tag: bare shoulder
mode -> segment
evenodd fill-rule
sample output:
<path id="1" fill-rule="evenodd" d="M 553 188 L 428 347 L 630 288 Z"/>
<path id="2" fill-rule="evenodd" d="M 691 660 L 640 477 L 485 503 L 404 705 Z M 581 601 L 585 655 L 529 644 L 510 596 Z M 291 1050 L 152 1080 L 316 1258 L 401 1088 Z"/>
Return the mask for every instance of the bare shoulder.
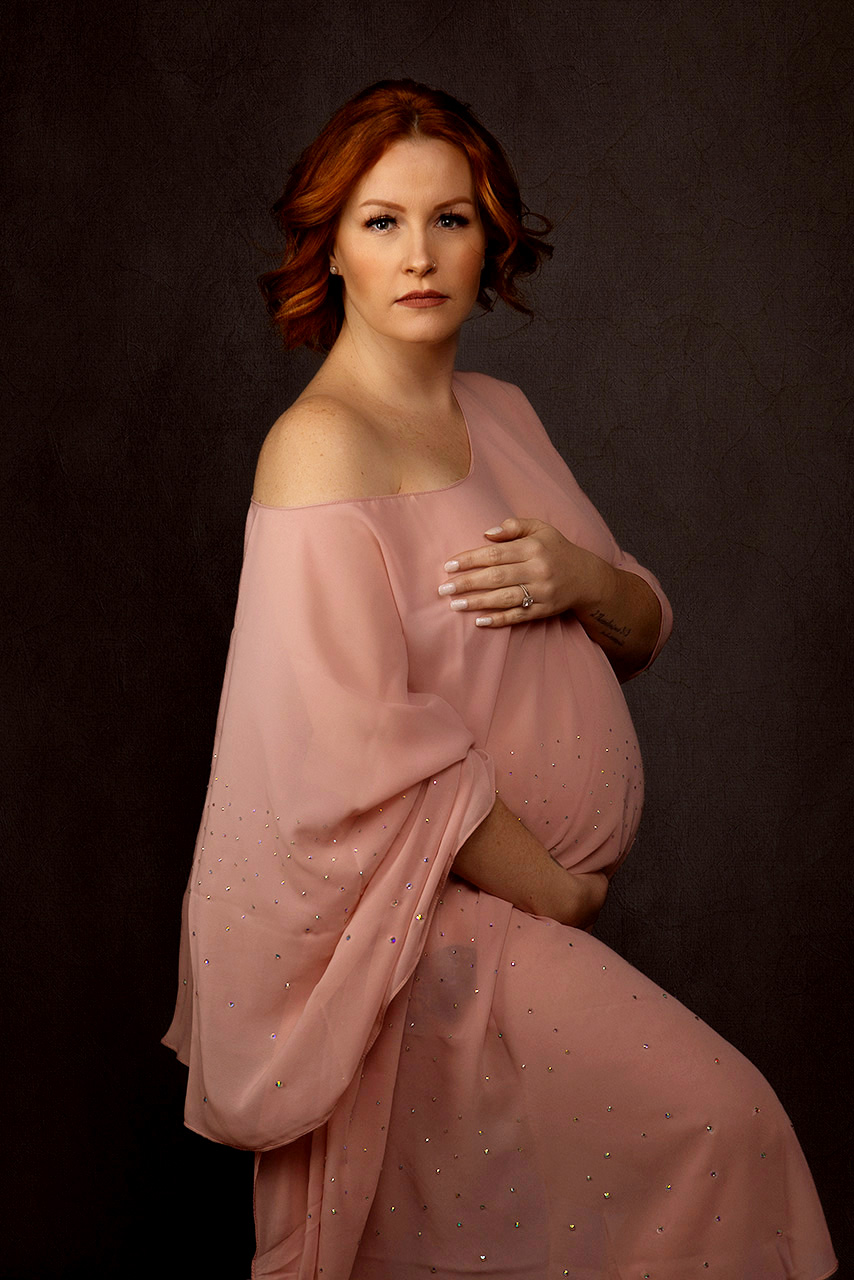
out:
<path id="1" fill-rule="evenodd" d="M 262 447 L 256 471 L 253 495 L 258 502 L 273 506 L 302 506 L 331 501 L 370 497 L 396 492 L 399 483 L 375 425 L 356 408 L 338 397 L 326 394 L 308 394 L 299 398 L 273 425 Z"/>

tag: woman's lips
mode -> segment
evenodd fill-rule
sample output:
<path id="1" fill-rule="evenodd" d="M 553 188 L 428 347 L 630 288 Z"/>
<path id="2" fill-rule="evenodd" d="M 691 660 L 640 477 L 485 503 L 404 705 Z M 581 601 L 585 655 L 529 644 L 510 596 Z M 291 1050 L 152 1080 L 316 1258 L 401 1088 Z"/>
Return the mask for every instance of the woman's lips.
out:
<path id="1" fill-rule="evenodd" d="M 433 291 L 427 291 L 423 292 L 412 292 L 398 299 L 396 304 L 408 307 L 421 308 L 438 306 L 448 300 L 446 296 Z"/>

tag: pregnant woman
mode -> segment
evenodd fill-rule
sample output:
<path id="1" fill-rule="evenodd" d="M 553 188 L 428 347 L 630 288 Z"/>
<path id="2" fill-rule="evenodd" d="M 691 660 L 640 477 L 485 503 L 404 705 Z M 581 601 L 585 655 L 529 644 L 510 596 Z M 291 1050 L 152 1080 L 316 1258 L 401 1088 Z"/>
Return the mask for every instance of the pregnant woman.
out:
<path id="1" fill-rule="evenodd" d="M 670 610 L 655 578 L 621 550 L 559 456 L 525 396 L 509 383 L 453 369 L 459 330 L 476 302 L 525 308 L 516 285 L 550 250 L 529 226 L 503 151 L 467 108 L 446 95 L 405 81 L 376 84 L 340 109 L 296 165 L 276 210 L 287 239 L 283 266 L 262 279 L 266 298 L 288 346 L 304 344 L 328 353 L 318 373 L 270 431 L 259 461 L 209 791 L 185 905 L 179 1004 L 167 1041 L 190 1067 L 186 1123 L 212 1139 L 256 1151 L 256 1280 L 420 1280 L 427 1276 L 583 1280 L 821 1280 L 836 1268 L 808 1167 L 770 1085 L 734 1048 L 587 932 L 638 826 L 643 790 L 641 756 L 619 682 L 651 663 L 670 630 Z"/>

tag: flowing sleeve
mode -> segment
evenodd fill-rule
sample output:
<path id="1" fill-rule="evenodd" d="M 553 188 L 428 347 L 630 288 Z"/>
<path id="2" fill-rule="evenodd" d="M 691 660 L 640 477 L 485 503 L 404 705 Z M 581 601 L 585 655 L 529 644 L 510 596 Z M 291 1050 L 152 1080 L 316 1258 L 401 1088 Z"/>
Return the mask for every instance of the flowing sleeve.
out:
<path id="1" fill-rule="evenodd" d="M 651 571 L 643 566 L 629 553 L 622 550 L 614 540 L 615 553 L 612 562 L 617 568 L 634 574 L 646 582 L 658 599 L 660 610 L 660 625 L 655 645 L 646 663 L 631 674 L 627 679 L 633 679 L 648 669 L 658 656 L 672 632 L 673 622 L 672 607 L 659 581 Z"/>
<path id="2" fill-rule="evenodd" d="M 658 599 L 660 610 L 660 625 L 655 645 L 645 665 L 631 674 L 630 680 L 648 669 L 658 656 L 672 632 L 673 616 L 671 605 L 658 579 L 631 554 L 621 548 L 597 508 L 581 488 L 563 457 L 555 447 L 544 425 L 530 402 L 520 388 L 493 380 L 509 397 L 515 408 L 515 418 L 535 450 L 542 454 L 542 465 L 551 476 L 560 478 L 564 499 L 555 515 L 555 525 L 571 540 L 593 551 L 619 569 L 632 573 L 646 582 Z"/>
<path id="3" fill-rule="evenodd" d="M 237 610 L 217 728 L 212 774 L 184 908 L 178 1008 L 165 1041 L 190 1066 L 185 1119 L 190 1128 L 217 1141 L 257 1151 L 279 1147 L 327 1121 L 376 1036 L 386 1007 L 412 974 L 441 888 L 457 850 L 492 808 L 495 796 L 493 766 L 455 710 L 439 696 L 409 691 L 406 633 L 387 576 L 382 543 L 362 503 L 345 503 L 298 509 L 250 508 Z"/>

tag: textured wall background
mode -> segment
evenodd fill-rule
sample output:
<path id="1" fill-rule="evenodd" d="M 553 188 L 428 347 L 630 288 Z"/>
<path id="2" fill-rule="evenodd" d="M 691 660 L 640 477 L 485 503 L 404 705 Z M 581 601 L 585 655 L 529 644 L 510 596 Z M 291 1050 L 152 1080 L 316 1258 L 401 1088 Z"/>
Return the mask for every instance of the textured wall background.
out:
<path id="1" fill-rule="evenodd" d="M 340 101 L 376 78 L 409 74 L 468 99 L 514 156 L 529 203 L 555 220 L 556 258 L 534 287 L 535 323 L 496 313 L 469 324 L 459 362 L 521 383 L 620 540 L 660 574 L 676 606 L 677 633 L 655 669 L 629 689 L 648 764 L 648 810 L 634 854 L 615 884 L 600 932 L 754 1059 L 782 1095 L 810 1158 L 842 1257 L 850 1197 L 850 959 L 851 630 L 850 305 L 852 7 L 844 0 L 657 0 L 496 0 L 300 5 L 264 0 L 138 0 L 135 4 L 32 0 L 4 8 L 5 286 L 6 523 L 11 593 L 3 628 L 6 715 L 16 752 L 4 772 L 5 1048 L 12 1113 L 4 1123 L 9 1218 L 0 1265 L 7 1280 L 178 1274 L 244 1280 L 251 1251 L 251 1157 L 212 1146 L 181 1129 L 182 1070 L 158 1043 L 171 1015 L 180 902 L 201 811 L 255 456 L 266 429 L 306 381 L 314 360 L 279 353 L 253 285 L 276 243 L 267 214 L 289 163 Z"/>

